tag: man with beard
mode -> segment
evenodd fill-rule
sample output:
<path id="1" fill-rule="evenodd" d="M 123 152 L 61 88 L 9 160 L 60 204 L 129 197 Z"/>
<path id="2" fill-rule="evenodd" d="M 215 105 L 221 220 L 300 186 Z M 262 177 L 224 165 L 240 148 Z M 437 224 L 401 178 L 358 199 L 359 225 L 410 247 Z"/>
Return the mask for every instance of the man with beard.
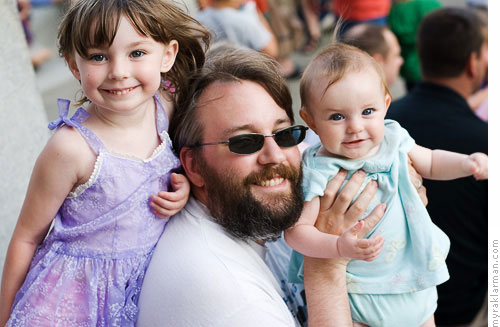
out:
<path id="1" fill-rule="evenodd" d="M 406 129 L 419 145 L 432 149 L 437 148 L 467 154 L 478 152 L 488 153 L 488 124 L 476 116 L 467 103 L 466 99 L 479 88 L 486 76 L 488 61 L 488 48 L 485 23 L 472 10 L 465 8 L 444 8 L 432 12 L 422 20 L 418 34 L 418 52 L 424 80 L 415 86 L 406 96 L 392 103 L 386 117 L 396 120 Z M 434 223 L 449 236 L 451 244 L 450 251 L 446 261 L 450 276 L 448 281 L 438 286 L 438 305 L 435 314 L 436 324 L 440 326 L 487 326 L 486 307 L 488 264 L 488 181 L 477 181 L 471 177 L 449 181 L 425 181 L 429 202 L 427 209 Z"/>
<path id="2" fill-rule="evenodd" d="M 191 77 L 189 90 L 180 90 L 177 109 L 172 122 L 171 135 L 187 176 L 191 182 L 192 195 L 186 207 L 169 222 L 157 246 L 145 278 L 139 302 L 138 326 L 232 326 L 260 326 L 265 327 L 298 326 L 298 321 L 287 307 L 279 284 L 264 261 L 267 252 L 265 242 L 279 238 L 282 231 L 294 224 L 300 215 L 302 206 L 300 154 L 296 145 L 304 139 L 306 127 L 294 125 L 291 96 L 272 59 L 253 51 L 237 49 L 222 49 L 209 56 L 203 70 Z M 305 282 L 309 314 L 309 326 L 323 326 L 327 323 L 350 324 L 351 320 L 347 298 L 345 272 L 347 260 L 324 260 L 307 258 L 305 262 Z M 321 230 L 351 233 L 356 238 L 351 227 L 366 208 L 376 189 L 373 185 L 364 190 L 354 204 L 350 206 L 363 181 L 362 173 L 352 178 L 344 187 L 340 196 L 336 195 L 345 177 L 345 173 L 333 179 L 325 193 L 319 223 L 330 226 Z M 383 214 L 383 206 L 379 206 L 365 222 L 369 229 Z M 383 242 L 373 241 L 381 251 Z M 333 220 L 322 219 L 327 216 Z"/>

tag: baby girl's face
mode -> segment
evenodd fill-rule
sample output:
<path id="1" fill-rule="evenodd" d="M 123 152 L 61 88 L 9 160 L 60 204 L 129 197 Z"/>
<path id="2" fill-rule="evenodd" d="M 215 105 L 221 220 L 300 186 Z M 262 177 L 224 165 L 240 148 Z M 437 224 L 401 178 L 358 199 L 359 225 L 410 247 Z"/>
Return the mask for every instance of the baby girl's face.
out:
<path id="1" fill-rule="evenodd" d="M 319 79 L 311 89 L 313 90 L 311 105 L 305 114 L 307 123 L 320 137 L 322 144 L 320 154 L 349 159 L 362 159 L 372 156 L 377 152 L 384 137 L 384 118 L 391 99 L 389 94 L 386 94 L 380 78 L 373 67 L 365 67 L 360 71 L 348 72 L 343 78 L 332 85 L 322 94 L 327 84 L 327 79 Z"/>

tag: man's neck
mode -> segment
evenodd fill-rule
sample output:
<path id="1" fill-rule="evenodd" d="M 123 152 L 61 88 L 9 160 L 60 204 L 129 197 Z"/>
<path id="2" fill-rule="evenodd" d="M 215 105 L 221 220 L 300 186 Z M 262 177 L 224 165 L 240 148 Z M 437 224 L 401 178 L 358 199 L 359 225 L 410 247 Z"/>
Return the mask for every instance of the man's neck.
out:
<path id="1" fill-rule="evenodd" d="M 432 83 L 444 86 L 449 88 L 453 90 L 459 94 L 465 99 L 466 99 L 472 94 L 474 90 L 471 81 L 464 76 L 458 76 L 460 77 L 452 78 L 426 77 L 423 78 L 423 81 Z"/>

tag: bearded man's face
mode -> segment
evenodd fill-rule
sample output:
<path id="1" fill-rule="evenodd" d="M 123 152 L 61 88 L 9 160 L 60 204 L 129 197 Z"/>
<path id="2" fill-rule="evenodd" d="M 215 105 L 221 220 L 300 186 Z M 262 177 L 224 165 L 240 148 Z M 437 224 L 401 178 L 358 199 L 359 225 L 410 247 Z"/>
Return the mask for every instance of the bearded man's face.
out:
<path id="1" fill-rule="evenodd" d="M 242 180 L 237 178 L 231 171 L 219 172 L 208 165 L 201 157 L 199 161 L 200 172 L 206 183 L 208 198 L 207 206 L 217 223 L 224 227 L 227 232 L 240 239 L 259 240 L 273 240 L 279 237 L 284 230 L 292 226 L 299 219 L 303 205 L 301 182 L 302 176 L 300 168 L 282 165 L 275 167 L 266 167 L 258 172 L 251 173 Z M 252 193 L 251 186 L 272 179 L 275 175 L 288 180 L 290 187 L 287 192 L 278 192 L 259 199 Z"/>

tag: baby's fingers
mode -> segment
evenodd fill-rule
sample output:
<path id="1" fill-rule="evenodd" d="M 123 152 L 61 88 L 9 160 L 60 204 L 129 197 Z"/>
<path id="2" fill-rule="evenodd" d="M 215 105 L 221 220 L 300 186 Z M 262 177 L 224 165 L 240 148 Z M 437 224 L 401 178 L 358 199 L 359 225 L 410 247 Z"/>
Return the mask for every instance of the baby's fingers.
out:
<path id="1" fill-rule="evenodd" d="M 379 236 L 377 236 L 371 239 L 364 239 L 358 240 L 359 255 L 359 259 L 367 261 L 371 261 L 375 259 L 380 253 L 383 247 L 385 239 Z"/>
<path id="2" fill-rule="evenodd" d="M 487 179 L 488 177 L 488 157 L 486 154 L 482 153 L 473 153 L 473 154 L 469 156 L 469 159 L 466 167 L 473 175 L 477 180 Z"/>

